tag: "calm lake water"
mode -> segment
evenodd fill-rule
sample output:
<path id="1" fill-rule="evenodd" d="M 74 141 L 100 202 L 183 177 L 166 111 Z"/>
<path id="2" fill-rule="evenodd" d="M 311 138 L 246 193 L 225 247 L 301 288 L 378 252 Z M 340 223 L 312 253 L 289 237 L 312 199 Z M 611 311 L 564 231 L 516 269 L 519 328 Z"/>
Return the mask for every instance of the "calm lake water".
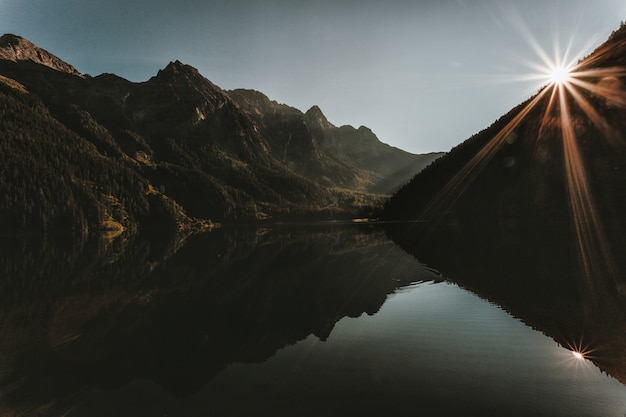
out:
<path id="1" fill-rule="evenodd" d="M 1 258 L 3 274 L 0 338 L 0 415 L 94 416 L 384 415 L 473 416 L 624 416 L 626 412 L 626 386 L 597 368 L 589 359 L 579 359 L 552 338 L 528 326 L 496 305 L 453 283 L 396 246 L 378 225 L 319 225 L 260 228 L 222 228 L 206 234 L 168 242 L 136 238 L 112 241 L 51 242 L 34 240 L 5 239 Z"/>

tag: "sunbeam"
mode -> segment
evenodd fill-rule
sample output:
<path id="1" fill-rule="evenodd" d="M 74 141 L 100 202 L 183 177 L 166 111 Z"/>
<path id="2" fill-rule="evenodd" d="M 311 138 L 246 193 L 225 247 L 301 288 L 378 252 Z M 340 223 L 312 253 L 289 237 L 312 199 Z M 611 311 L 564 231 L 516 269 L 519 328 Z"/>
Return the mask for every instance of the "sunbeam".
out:
<path id="1" fill-rule="evenodd" d="M 617 277 L 617 272 L 602 220 L 595 203 L 584 156 L 580 147 L 583 140 L 603 140 L 609 145 L 617 147 L 622 139 L 618 133 L 604 117 L 598 105 L 609 107 L 626 107 L 626 96 L 620 78 L 626 76 L 626 69 L 611 67 L 592 68 L 592 65 L 599 65 L 604 61 L 600 55 L 606 51 L 597 50 L 584 60 L 573 59 L 571 40 L 561 55 L 558 43 L 554 43 L 555 56 L 550 56 L 523 24 L 518 24 L 522 34 L 536 53 L 539 61 L 528 65 L 535 71 L 521 78 L 525 80 L 537 80 L 539 92 L 517 111 L 503 127 L 475 152 L 474 156 L 447 182 L 422 210 L 419 220 L 436 220 L 449 211 L 491 161 L 509 139 L 517 134 L 516 130 L 534 109 L 543 109 L 536 137 L 525 140 L 536 140 L 535 146 L 559 136 L 562 142 L 563 175 L 567 193 L 572 225 L 581 272 L 584 276 L 588 292 L 593 295 L 593 277 L 602 276 Z M 599 133 L 591 138 L 588 130 L 584 138 L 577 137 L 577 131 L 593 125 Z"/>
<path id="2" fill-rule="evenodd" d="M 583 77 L 595 80 L 609 76 L 616 77 L 623 74 L 623 70 L 613 69 L 590 69 L 579 71 L 577 67 L 570 68 L 558 64 L 548 69 L 548 87 L 552 93 L 542 121 L 541 129 L 543 129 L 556 102 L 558 102 L 558 111 L 565 163 L 565 176 L 573 224 L 576 236 L 579 259 L 589 294 L 593 294 L 593 281 L 589 278 L 602 274 L 607 274 L 614 278 L 616 272 L 610 248 L 604 232 L 604 227 L 598 214 L 588 180 L 586 168 L 579 147 L 569 102 L 571 97 L 578 107 L 601 133 L 609 144 L 616 135 L 607 122 L 581 93 L 579 88 L 618 104 L 624 100 L 624 95 L 614 88 L 608 88 L 583 79 Z M 557 59 L 553 62 L 564 62 Z"/>
<path id="3" fill-rule="evenodd" d="M 613 278 L 617 275 L 611 252 L 604 230 L 604 226 L 597 211 L 587 176 L 587 171 L 579 147 L 569 102 L 571 97 L 578 107 L 598 130 L 610 145 L 617 136 L 608 123 L 578 89 L 583 89 L 597 96 L 602 97 L 615 103 L 620 103 L 625 96 L 614 88 L 608 88 L 584 79 L 583 77 L 593 80 L 604 79 L 608 76 L 615 77 L 623 74 L 623 70 L 603 68 L 580 70 L 576 67 L 571 68 L 557 66 L 550 69 L 550 84 L 547 88 L 552 89 L 552 96 L 543 119 L 545 121 L 556 99 L 559 105 L 559 115 L 565 165 L 565 177 L 569 196 L 572 219 L 577 241 L 578 254 L 589 294 L 594 294 L 591 277 L 606 274 Z"/>
<path id="4" fill-rule="evenodd" d="M 576 341 L 567 341 L 564 347 L 570 351 L 572 355 L 571 358 L 573 362 L 579 363 L 586 360 L 597 359 L 597 349 L 591 348 L 591 346 L 583 341 L 583 337 L 581 337 Z"/>
<path id="5" fill-rule="evenodd" d="M 556 66 L 550 72 L 549 76 L 551 83 L 559 85 L 569 82 L 571 77 L 570 76 L 571 69 L 561 66 Z"/>
<path id="6" fill-rule="evenodd" d="M 455 174 L 452 178 L 436 195 L 429 203 L 422 212 L 420 220 L 433 219 L 433 215 L 447 211 L 454 203 L 466 190 L 481 171 L 490 161 L 500 147 L 526 117 L 530 112 L 542 99 L 546 95 L 548 90 L 544 89 L 534 98 L 497 134 L 484 146 L 472 158 L 464 167 Z"/>

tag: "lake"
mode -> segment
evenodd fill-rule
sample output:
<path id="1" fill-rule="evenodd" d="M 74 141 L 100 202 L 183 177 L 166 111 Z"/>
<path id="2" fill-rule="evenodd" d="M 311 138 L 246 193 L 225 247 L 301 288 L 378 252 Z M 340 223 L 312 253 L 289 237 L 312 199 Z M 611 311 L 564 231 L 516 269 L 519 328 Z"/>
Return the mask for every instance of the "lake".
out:
<path id="1" fill-rule="evenodd" d="M 121 236 L 114 240 L 9 238 L 2 239 L 0 330 L 0 411 L 2 415 L 101 416 L 386 415 L 623 416 L 626 412 L 626 386 L 597 366 L 607 369 L 600 336 L 592 339 L 582 359 L 572 353 L 585 334 L 566 347 L 574 330 L 564 327 L 559 334 L 557 314 L 528 314 L 498 292 L 469 285 L 455 268 L 454 281 L 401 249 L 389 238 L 383 226 L 362 224 L 305 224 L 264 227 L 223 227 L 201 235 L 171 239 Z M 539 305 L 522 290 L 515 302 L 532 306 Z M 477 273 L 466 261 L 465 275 Z M 499 305 L 511 306 L 518 319 Z"/>

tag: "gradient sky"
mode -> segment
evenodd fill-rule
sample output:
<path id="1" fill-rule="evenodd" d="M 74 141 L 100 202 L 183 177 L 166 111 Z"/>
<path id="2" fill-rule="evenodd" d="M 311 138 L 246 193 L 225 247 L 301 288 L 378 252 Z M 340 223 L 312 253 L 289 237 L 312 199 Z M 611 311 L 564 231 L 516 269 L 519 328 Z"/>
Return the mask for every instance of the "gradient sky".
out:
<path id="1" fill-rule="evenodd" d="M 571 57 L 582 58 L 600 44 L 626 19 L 625 0 L 543 0 L 505 1 L 497 0 L 357 1 L 241 0 L 0 0 L 0 32 L 21 35 L 75 66 L 81 72 L 96 75 L 109 71 L 133 81 L 145 81 L 176 58 L 199 69 L 202 74 L 224 89 L 251 88 L 263 92 L 272 99 L 304 111 L 317 104 L 334 125 L 369 126 L 382 141 L 412 152 L 446 151 L 481 130 L 538 90 L 539 81 L 522 81 L 523 76 L 537 71 L 527 63 L 541 63 L 532 39 L 552 56 L 558 41 L 563 52 L 571 42 Z"/>

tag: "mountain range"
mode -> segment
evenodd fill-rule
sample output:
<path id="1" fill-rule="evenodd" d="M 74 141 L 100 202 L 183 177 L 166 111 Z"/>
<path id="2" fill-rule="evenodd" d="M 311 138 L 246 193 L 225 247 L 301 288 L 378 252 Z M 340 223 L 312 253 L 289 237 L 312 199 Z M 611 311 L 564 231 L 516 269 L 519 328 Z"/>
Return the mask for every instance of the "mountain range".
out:
<path id="1" fill-rule="evenodd" d="M 177 61 L 172 62 L 146 82 L 134 83 L 113 74 L 104 74 L 94 77 L 82 74 L 66 62 L 19 36 L 8 34 L 0 37 L 0 130 L 3 140 L 0 146 L 1 179 L 0 226 L 5 232 L 53 230 L 107 230 L 114 233 L 127 229 L 149 228 L 178 229 L 207 226 L 212 222 L 231 222 L 309 218 L 328 219 L 375 215 L 389 195 L 440 154 L 414 155 L 382 143 L 367 127 L 333 126 L 316 105 L 306 112 L 272 101 L 260 92 L 249 90 L 224 91 L 200 74 L 197 69 Z"/>

